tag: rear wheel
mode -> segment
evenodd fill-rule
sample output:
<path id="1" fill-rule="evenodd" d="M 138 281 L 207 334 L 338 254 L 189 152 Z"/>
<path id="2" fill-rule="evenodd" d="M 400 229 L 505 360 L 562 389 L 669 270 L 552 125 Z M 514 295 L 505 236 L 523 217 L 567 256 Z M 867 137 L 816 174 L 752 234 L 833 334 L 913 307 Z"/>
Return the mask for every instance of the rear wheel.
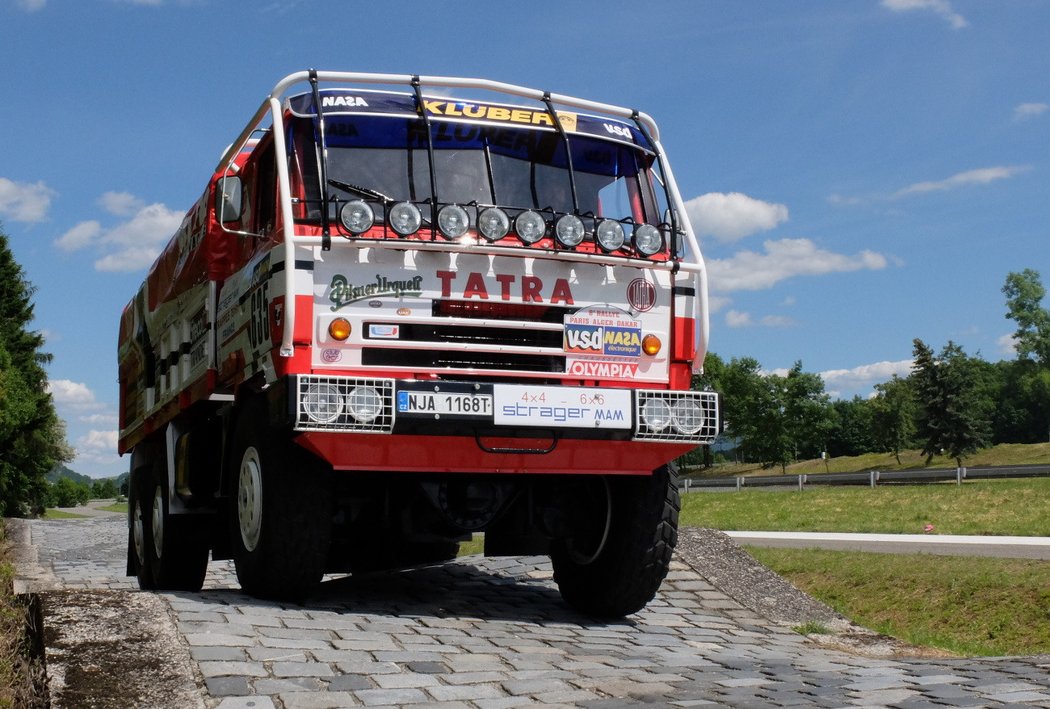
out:
<path id="1" fill-rule="evenodd" d="M 162 462 L 158 461 L 152 468 L 151 475 L 144 476 L 142 494 L 138 497 L 133 518 L 133 536 L 141 525 L 146 571 L 152 582 L 151 589 L 198 591 L 203 587 L 209 557 L 208 530 L 210 519 L 200 515 L 171 515 L 167 475 Z M 140 586 L 142 586 L 142 573 L 140 564 Z"/>
<path id="2" fill-rule="evenodd" d="M 286 436 L 268 427 L 264 407 L 261 402 L 250 402 L 239 417 L 236 427 L 230 473 L 231 490 L 230 535 L 238 579 L 244 591 L 256 597 L 283 600 L 301 600 L 314 590 L 323 577 L 331 540 L 332 494 L 330 472 Z"/>
<path id="3" fill-rule="evenodd" d="M 129 484 L 129 506 L 130 514 L 129 537 L 129 549 L 137 576 L 139 587 L 143 590 L 154 590 L 156 587 L 154 582 L 147 552 L 147 545 L 153 543 L 148 538 L 150 524 L 149 520 L 150 516 L 149 508 L 144 506 L 143 502 L 148 499 L 148 480 L 150 476 L 148 470 L 137 470 L 131 477 Z"/>
<path id="4" fill-rule="evenodd" d="M 557 541 L 552 547 L 551 555 L 555 581 L 564 600 L 573 607 L 587 614 L 600 617 L 621 617 L 642 609 L 655 595 L 668 571 L 673 550 L 677 542 L 677 529 L 680 504 L 676 474 L 671 466 L 663 466 L 646 478 L 613 478 L 608 481 L 608 494 L 603 498 L 597 497 L 587 523 L 578 533 Z"/>

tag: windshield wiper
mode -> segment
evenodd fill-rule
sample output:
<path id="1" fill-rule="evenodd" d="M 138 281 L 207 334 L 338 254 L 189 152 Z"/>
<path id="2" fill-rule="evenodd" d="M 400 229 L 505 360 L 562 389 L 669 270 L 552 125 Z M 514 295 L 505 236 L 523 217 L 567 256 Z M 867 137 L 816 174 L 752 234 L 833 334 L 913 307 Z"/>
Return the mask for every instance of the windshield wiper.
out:
<path id="1" fill-rule="evenodd" d="M 348 183 L 332 178 L 327 178 L 328 184 L 346 192 L 362 197 L 381 200 L 385 202 L 394 202 L 392 198 L 378 191 Z"/>

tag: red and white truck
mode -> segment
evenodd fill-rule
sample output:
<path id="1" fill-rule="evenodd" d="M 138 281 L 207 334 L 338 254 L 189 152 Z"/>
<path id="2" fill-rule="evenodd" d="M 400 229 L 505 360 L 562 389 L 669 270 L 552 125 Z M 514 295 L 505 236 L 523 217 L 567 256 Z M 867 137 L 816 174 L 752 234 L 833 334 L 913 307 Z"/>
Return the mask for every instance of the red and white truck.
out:
<path id="1" fill-rule="evenodd" d="M 242 589 L 261 598 L 303 599 L 327 573 L 358 572 L 450 559 L 459 541 L 484 531 L 485 555 L 549 554 L 562 598 L 586 614 L 622 617 L 650 601 L 665 576 L 676 540 L 679 502 L 673 459 L 717 436 L 718 395 L 690 389 L 691 375 L 702 368 L 708 333 L 707 283 L 703 260 L 652 118 L 637 111 L 484 79 L 309 71 L 282 78 L 229 149 L 121 317 L 119 334 L 120 454 L 130 453 L 129 573 L 146 589 L 200 589 L 210 558 L 233 559 Z"/>

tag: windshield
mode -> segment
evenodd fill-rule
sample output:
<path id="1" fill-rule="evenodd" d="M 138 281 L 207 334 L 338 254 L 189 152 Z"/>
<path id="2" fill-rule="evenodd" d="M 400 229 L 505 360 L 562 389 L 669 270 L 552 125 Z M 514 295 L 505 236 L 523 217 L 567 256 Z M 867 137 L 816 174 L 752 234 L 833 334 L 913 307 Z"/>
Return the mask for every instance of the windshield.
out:
<path id="1" fill-rule="evenodd" d="M 654 191 L 650 170 L 655 157 L 646 150 L 618 141 L 569 133 L 572 171 L 570 175 L 565 138 L 557 131 L 508 126 L 431 121 L 434 164 L 430 165 L 425 124 L 421 120 L 377 115 L 339 115 L 326 118 L 326 132 L 328 195 L 336 204 L 355 199 L 418 203 L 427 220 L 429 209 L 424 203 L 435 197 L 438 204 L 496 205 L 512 211 L 529 209 L 658 225 L 663 214 L 659 192 Z M 320 173 L 313 120 L 298 117 L 290 127 L 303 180 L 308 219 L 320 218 Z"/>

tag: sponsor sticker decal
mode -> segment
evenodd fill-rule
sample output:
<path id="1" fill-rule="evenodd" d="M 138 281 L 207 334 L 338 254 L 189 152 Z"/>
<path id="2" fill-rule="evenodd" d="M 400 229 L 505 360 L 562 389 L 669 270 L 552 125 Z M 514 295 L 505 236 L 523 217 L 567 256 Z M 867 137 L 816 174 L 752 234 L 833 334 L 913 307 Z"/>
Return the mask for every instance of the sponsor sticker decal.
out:
<path id="1" fill-rule="evenodd" d="M 387 324 L 369 324 L 368 329 L 368 337 L 374 339 L 395 339 L 399 338 L 399 326 Z"/>
<path id="2" fill-rule="evenodd" d="M 324 363 L 334 363 L 340 361 L 342 357 L 342 353 L 340 349 L 329 348 L 321 350 L 321 358 Z"/>
<path id="3" fill-rule="evenodd" d="M 564 326 L 564 351 L 571 354 L 579 354 L 609 357 L 622 357 L 637 358 L 641 356 L 641 324 L 621 310 L 612 307 L 590 306 L 565 317 Z"/>

